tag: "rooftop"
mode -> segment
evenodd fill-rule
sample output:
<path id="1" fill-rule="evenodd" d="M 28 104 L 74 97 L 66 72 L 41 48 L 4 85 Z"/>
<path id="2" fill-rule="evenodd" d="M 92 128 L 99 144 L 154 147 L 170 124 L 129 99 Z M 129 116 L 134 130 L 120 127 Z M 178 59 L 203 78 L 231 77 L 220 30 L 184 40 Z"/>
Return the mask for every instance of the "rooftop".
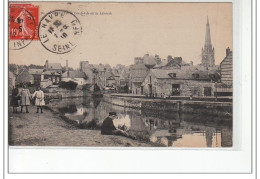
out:
<path id="1" fill-rule="evenodd" d="M 84 72 L 78 71 L 66 71 L 68 72 L 64 72 L 62 75 L 63 78 L 68 78 L 66 77 L 73 78 L 86 78 L 87 76 Z"/>
<path id="2" fill-rule="evenodd" d="M 33 75 L 41 75 L 42 74 L 44 69 L 29 69 L 29 73 Z"/>
<path id="3" fill-rule="evenodd" d="M 48 69 L 61 70 L 62 68 L 61 64 L 59 63 L 48 63 Z"/>
<path id="4" fill-rule="evenodd" d="M 189 69 L 185 70 L 184 69 L 178 70 L 166 70 L 156 69 L 152 69 L 151 72 L 152 73 L 157 77 L 155 78 L 162 79 L 170 79 L 175 78 L 170 75 L 174 73 L 176 74 L 176 79 L 194 79 L 193 74 L 197 74 L 199 75 L 197 79 L 204 80 L 210 80 L 209 73 L 210 75 L 209 71 L 204 71 L 193 69 L 194 70 Z"/>

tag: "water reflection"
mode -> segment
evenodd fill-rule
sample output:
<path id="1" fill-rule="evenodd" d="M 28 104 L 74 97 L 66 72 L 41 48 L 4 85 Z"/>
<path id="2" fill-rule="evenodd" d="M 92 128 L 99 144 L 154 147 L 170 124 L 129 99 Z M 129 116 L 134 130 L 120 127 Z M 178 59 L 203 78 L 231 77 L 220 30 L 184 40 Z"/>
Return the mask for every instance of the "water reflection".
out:
<path id="1" fill-rule="evenodd" d="M 61 101 L 52 101 L 49 105 L 53 108 L 58 109 L 58 111 L 70 119 L 74 121 L 82 128 L 99 129 L 103 121 L 107 116 L 110 111 L 114 111 L 118 114 L 118 118 L 114 120 L 115 126 L 124 126 L 128 131 L 136 136 L 140 140 L 144 140 L 165 146 L 178 147 L 232 147 L 232 129 L 231 124 L 232 118 L 221 118 L 209 116 L 203 116 L 198 114 L 194 115 L 182 113 L 170 112 L 165 112 L 153 110 L 142 110 L 126 108 L 110 104 L 105 102 L 101 99 L 83 98 L 78 98 L 76 99 L 64 99 Z"/>

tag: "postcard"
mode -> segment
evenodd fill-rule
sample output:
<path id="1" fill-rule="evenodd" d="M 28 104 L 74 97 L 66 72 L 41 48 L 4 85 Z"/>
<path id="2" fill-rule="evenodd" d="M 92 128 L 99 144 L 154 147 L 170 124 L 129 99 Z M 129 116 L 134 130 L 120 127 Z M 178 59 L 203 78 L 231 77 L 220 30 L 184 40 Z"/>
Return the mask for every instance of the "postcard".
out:
<path id="1" fill-rule="evenodd" d="M 88 2 L 37 2 L 9 2 L 9 32 L 8 97 L 9 101 L 8 114 L 8 146 L 110 147 L 205 148 L 231 148 L 233 143 L 233 34 L 232 3 L 157 3 Z"/>

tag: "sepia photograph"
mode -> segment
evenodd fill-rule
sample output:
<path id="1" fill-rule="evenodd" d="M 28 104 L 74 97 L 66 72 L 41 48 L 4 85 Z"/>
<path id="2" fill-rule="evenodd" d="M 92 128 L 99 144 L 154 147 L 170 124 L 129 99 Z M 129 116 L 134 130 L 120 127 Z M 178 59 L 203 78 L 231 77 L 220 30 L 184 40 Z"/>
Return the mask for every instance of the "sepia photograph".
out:
<path id="1" fill-rule="evenodd" d="M 115 147 L 196 148 L 230 148 L 234 147 L 233 138 L 233 7 L 231 2 L 213 3 L 206 2 L 202 3 L 152 2 L 40 2 L 9 2 L 8 7 L 8 138 L 8 146 L 43 146 L 76 147 Z"/>

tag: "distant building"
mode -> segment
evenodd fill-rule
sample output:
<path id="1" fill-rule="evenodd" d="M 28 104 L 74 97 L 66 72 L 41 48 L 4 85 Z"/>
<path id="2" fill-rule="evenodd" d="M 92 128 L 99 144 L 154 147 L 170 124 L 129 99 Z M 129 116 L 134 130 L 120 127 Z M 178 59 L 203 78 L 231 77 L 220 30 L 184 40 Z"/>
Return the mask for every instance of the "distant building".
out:
<path id="1" fill-rule="evenodd" d="M 78 84 L 79 85 L 83 85 L 87 84 L 87 78 L 88 78 L 84 72 L 80 71 L 67 71 L 63 73 L 61 77 L 61 81 L 68 82 L 68 81 L 72 81 Z"/>
<path id="2" fill-rule="evenodd" d="M 89 62 L 87 61 L 81 61 L 80 64 L 80 71 L 82 71 L 82 72 L 87 70 L 89 67 Z"/>
<path id="3" fill-rule="evenodd" d="M 107 78 L 106 81 L 106 87 L 115 87 L 116 85 L 116 81 L 114 76 L 111 76 Z"/>
<path id="4" fill-rule="evenodd" d="M 60 63 L 50 63 L 48 62 L 50 61 L 46 60 L 43 71 L 41 74 L 41 81 L 48 79 L 52 81 L 53 84 L 58 84 L 61 80 L 62 71 L 62 67 Z M 37 71 L 35 75 L 34 73 L 34 76 L 38 76 Z"/>
<path id="5" fill-rule="evenodd" d="M 31 83 L 29 84 L 34 84 L 34 80 L 33 76 L 29 73 L 29 69 L 28 71 L 25 67 L 18 75 L 16 78 L 16 84 L 19 85 L 26 84 Z"/>
<path id="6" fill-rule="evenodd" d="M 141 57 L 135 57 L 134 60 L 134 64 L 144 64 L 144 59 Z"/>
<path id="7" fill-rule="evenodd" d="M 34 79 L 33 84 L 38 85 L 40 85 L 41 80 L 41 76 L 44 70 L 45 69 L 29 69 L 29 75 L 30 73 L 33 77 L 33 81 Z"/>
<path id="8" fill-rule="evenodd" d="M 107 83 L 106 82 L 107 77 L 106 79 L 107 74 L 106 76 L 107 73 L 106 69 L 102 69 L 104 70 L 100 70 L 98 73 L 97 81 L 97 85 L 101 88 L 101 90 L 105 88 Z"/>
<path id="9" fill-rule="evenodd" d="M 149 70 L 143 63 L 139 63 L 132 65 L 130 68 L 130 72 L 129 87 L 133 95 L 134 94 L 143 94 L 143 90 L 141 86 L 141 85 L 147 74 Z"/>
<path id="10" fill-rule="evenodd" d="M 221 81 L 223 83 L 232 85 L 233 79 L 233 57 L 232 52 L 229 47 L 228 49 L 227 47 L 226 52 L 226 56 L 220 64 Z"/>
<path id="11" fill-rule="evenodd" d="M 210 67 L 215 66 L 215 52 L 214 48 L 211 43 L 210 26 L 209 21 L 207 16 L 206 32 L 205 41 L 204 49 L 203 47 L 202 50 L 201 59 L 202 61 L 201 62 L 202 66 L 206 67 Z"/>
<path id="12" fill-rule="evenodd" d="M 151 69 L 145 78 L 142 84 L 143 89 L 143 93 L 146 95 L 158 97 L 175 96 L 214 96 L 214 83 L 211 82 L 211 79 L 207 71 L 203 71 L 192 69 L 194 70 L 167 70 L 155 69 Z"/>
<path id="13" fill-rule="evenodd" d="M 62 67 L 60 63 L 49 63 L 49 62 L 47 59 L 44 66 L 44 71 L 54 71 L 58 73 L 62 73 Z"/>
<path id="14" fill-rule="evenodd" d="M 167 58 L 167 62 L 161 62 L 161 63 L 156 65 L 155 67 L 154 65 L 154 69 L 162 69 L 166 70 L 175 69 L 181 69 L 182 63 L 182 57 L 176 57 L 172 58 L 172 56 L 168 56 Z"/>
<path id="15" fill-rule="evenodd" d="M 42 88 L 46 88 L 52 85 L 53 84 L 51 80 L 49 79 L 45 79 L 41 81 L 40 84 L 41 89 Z"/>
<path id="16" fill-rule="evenodd" d="M 41 75 L 41 81 L 46 80 L 44 79 L 48 79 L 51 80 L 53 84 L 58 84 L 61 80 L 61 74 L 55 71 L 44 71 Z"/>
<path id="17" fill-rule="evenodd" d="M 97 84 L 97 80 L 98 70 L 94 65 L 88 63 L 90 62 L 86 61 L 81 61 L 80 64 L 80 71 L 85 73 L 87 75 L 88 79 L 87 78 L 87 83 L 91 85 Z"/>

